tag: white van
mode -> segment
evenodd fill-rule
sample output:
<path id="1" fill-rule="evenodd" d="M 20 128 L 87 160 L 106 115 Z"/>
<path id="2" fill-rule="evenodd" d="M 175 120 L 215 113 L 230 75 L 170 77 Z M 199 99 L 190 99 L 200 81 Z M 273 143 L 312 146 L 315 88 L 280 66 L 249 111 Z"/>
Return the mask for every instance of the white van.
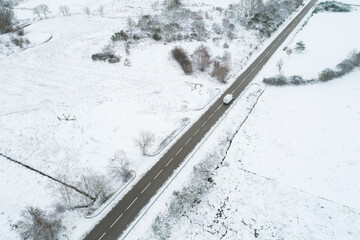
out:
<path id="1" fill-rule="evenodd" d="M 227 94 L 223 99 L 223 103 L 227 105 L 230 104 L 230 103 L 233 99 L 234 98 L 232 94 Z"/>

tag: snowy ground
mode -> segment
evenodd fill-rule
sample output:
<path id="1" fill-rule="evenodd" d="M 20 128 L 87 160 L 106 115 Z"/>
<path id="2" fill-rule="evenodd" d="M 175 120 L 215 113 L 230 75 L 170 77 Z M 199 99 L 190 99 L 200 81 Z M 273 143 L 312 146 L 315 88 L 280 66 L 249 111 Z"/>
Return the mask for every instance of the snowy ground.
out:
<path id="1" fill-rule="evenodd" d="M 185 210 L 185 214 L 168 227 L 171 229 L 169 239 L 346 239 L 360 239 L 360 164 L 359 160 L 360 152 L 360 71 L 359 69 L 342 78 L 325 83 L 293 87 L 267 87 L 251 114 L 233 140 L 224 164 L 214 174 L 215 185 L 196 207 Z M 303 40 L 307 49 L 302 53 L 294 53 L 288 57 L 282 50 L 276 53 L 255 80 L 260 83 L 263 78 L 279 74 L 276 65 L 279 59 L 284 59 L 283 71 L 285 75 L 302 75 L 308 78 L 316 77 L 325 67 L 333 68 L 344 59 L 354 49 L 360 50 L 360 32 L 355 23 L 360 21 L 360 10 L 347 13 L 320 13 L 313 16 L 303 30 L 286 42 L 284 46 L 293 47 L 297 41 Z M 168 203 L 174 198 L 171 193 L 193 183 L 186 181 L 194 166 L 202 160 L 226 139 L 224 132 L 230 131 L 234 132 L 243 117 L 246 101 L 244 96 L 226 116 L 224 121 L 218 126 L 185 167 L 152 206 L 125 239 L 158 239 L 151 231 L 155 216 L 166 216 L 169 210 Z M 356 5 L 357 1 L 342 1 Z M 237 124 L 231 121 L 237 120 Z"/>
<path id="2" fill-rule="evenodd" d="M 151 152 L 155 153 L 162 141 L 175 131 L 183 127 L 184 120 L 189 119 L 188 127 L 204 112 L 214 98 L 226 88 L 208 75 L 197 73 L 192 76 L 185 76 L 177 64 L 170 59 L 169 52 L 177 43 L 165 44 L 152 41 L 142 42 L 132 49 L 130 55 L 131 67 L 124 66 L 124 55 L 118 65 L 91 61 L 91 55 L 100 51 L 108 42 L 113 33 L 122 29 L 128 16 L 135 18 L 152 10 L 150 1 L 118 1 L 114 0 L 102 1 L 48 1 L 28 0 L 16 7 L 15 13 L 21 24 L 32 23 L 23 30 L 31 43 L 28 49 L 1 48 L 0 70 L 0 152 L 51 175 L 65 174 L 70 181 L 76 181 L 82 176 L 90 172 L 107 175 L 109 160 L 120 150 L 124 150 L 131 161 L 131 167 L 137 174 L 133 184 L 158 160 L 163 152 L 153 157 L 143 157 L 135 142 L 142 131 L 150 131 L 155 134 L 156 140 Z M 2 166 L 0 170 L 2 201 L 0 208 L 0 236 L 4 239 L 19 239 L 18 233 L 10 226 L 20 219 L 22 210 L 29 206 L 39 207 L 46 211 L 52 211 L 60 201 L 53 182 L 1 158 Z M 232 54 L 233 74 L 239 71 L 249 53 L 258 41 L 253 32 L 242 30 L 240 38 L 231 42 L 228 49 Z M 64 232 L 74 239 L 88 231 L 100 217 L 88 220 L 84 218 L 84 210 L 68 211 L 61 215 L 66 228 Z M 48 19 L 38 20 L 33 14 L 31 9 L 35 6 L 46 2 L 51 12 Z M 208 42 L 214 56 L 222 56 L 224 40 L 217 44 Z M 59 5 L 68 5 L 72 16 L 63 17 L 58 10 Z M 202 43 L 192 42 L 181 45 L 190 53 Z M 192 6 L 213 9 L 214 5 L 204 2 Z M 83 12 L 84 7 L 91 8 L 91 17 L 86 16 Z M 112 181 L 114 191 L 122 186 L 120 182 Z M 225 7 L 234 1 L 222 1 L 220 5 L 215 6 Z M 102 5 L 104 6 L 104 17 L 96 10 Z M 63 121 L 68 116 L 75 121 Z M 193 4 L 190 0 L 185 4 Z M 4 35 L 3 38 L 12 38 Z"/>

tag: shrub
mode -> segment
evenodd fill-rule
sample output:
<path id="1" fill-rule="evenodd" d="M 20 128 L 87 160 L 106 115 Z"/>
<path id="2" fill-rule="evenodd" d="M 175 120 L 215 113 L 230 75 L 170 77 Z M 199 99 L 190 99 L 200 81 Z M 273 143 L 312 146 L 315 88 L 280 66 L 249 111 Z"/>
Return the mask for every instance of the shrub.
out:
<path id="1" fill-rule="evenodd" d="M 215 60 L 213 63 L 213 70 L 211 74 L 211 76 L 215 78 L 221 82 L 222 83 L 226 83 L 226 78 L 230 70 L 229 69 L 227 66 L 222 66 L 218 60 Z"/>
<path id="2" fill-rule="evenodd" d="M 124 183 L 130 180 L 132 176 L 132 173 L 130 169 L 130 164 L 129 160 L 124 151 L 118 151 L 113 159 L 111 159 L 110 164 L 110 171 L 112 176 L 115 177 L 119 177 Z"/>
<path id="3" fill-rule="evenodd" d="M 70 14 L 70 10 L 68 6 L 64 5 L 63 6 L 59 6 L 59 10 L 63 15 L 64 16 L 69 16 Z"/>
<path id="4" fill-rule="evenodd" d="M 83 7 L 83 12 L 89 17 L 90 17 L 91 11 L 89 7 L 85 7 L 84 9 Z"/>
<path id="5" fill-rule="evenodd" d="M 129 38 L 128 34 L 122 30 L 119 32 L 114 33 L 111 37 L 111 40 L 115 42 L 118 41 L 127 41 Z"/>
<path id="6" fill-rule="evenodd" d="M 20 36 L 24 36 L 25 34 L 24 30 L 22 29 L 21 29 L 17 31 L 17 35 Z"/>
<path id="7" fill-rule="evenodd" d="M 337 77 L 337 73 L 333 70 L 329 68 L 328 68 L 324 70 L 319 74 L 319 80 L 324 82 L 327 81 L 331 80 Z"/>
<path id="8" fill-rule="evenodd" d="M 175 47 L 172 51 L 171 49 L 171 53 L 174 59 L 179 63 L 182 68 L 184 72 L 184 73 L 188 75 L 193 73 L 193 68 L 191 63 L 187 55 L 184 50 L 180 47 Z"/>
<path id="9" fill-rule="evenodd" d="M 106 178 L 105 176 L 92 173 L 88 173 L 88 175 L 82 175 L 81 180 L 78 184 L 79 185 L 81 189 L 83 189 L 90 195 L 97 200 L 100 204 L 105 202 L 110 196 L 111 192 L 111 188 L 109 182 Z"/>
<path id="10" fill-rule="evenodd" d="M 222 47 L 226 49 L 229 48 L 229 44 L 225 42 L 223 45 L 224 46 Z"/>
<path id="11" fill-rule="evenodd" d="M 141 38 L 139 35 L 135 34 L 132 35 L 133 40 L 140 40 Z"/>
<path id="12" fill-rule="evenodd" d="M 108 61 L 108 62 L 114 64 L 112 63 L 116 63 L 120 62 L 120 57 L 114 56 L 113 56 L 109 58 Z"/>
<path id="13" fill-rule="evenodd" d="M 9 32 L 12 30 L 11 24 L 15 21 L 14 13 L 11 9 L 3 7 L 0 7 L 0 33 L 4 33 Z"/>
<path id="14" fill-rule="evenodd" d="M 355 51 L 354 51 L 350 54 L 349 59 L 356 67 L 360 67 L 360 50 L 358 53 Z"/>
<path id="15" fill-rule="evenodd" d="M 304 45 L 303 41 L 298 41 L 300 42 L 297 42 L 294 49 L 298 52 L 301 52 L 305 50 L 305 43 Z"/>
<path id="16" fill-rule="evenodd" d="M 39 5 L 34 8 L 33 9 L 33 13 L 39 17 L 41 20 L 41 14 L 43 14 L 45 18 L 47 18 L 47 14 L 50 13 L 51 13 L 48 6 L 45 4 L 41 4 Z"/>
<path id="17" fill-rule="evenodd" d="M 97 54 L 93 54 L 91 58 L 92 58 L 93 61 L 105 61 L 109 58 L 108 57 L 106 54 L 102 53 L 95 53 Z"/>
<path id="18" fill-rule="evenodd" d="M 265 37 L 270 37 L 271 35 L 284 21 L 296 8 L 302 4 L 303 0 L 295 0 L 290 1 L 266 1 L 266 3 L 258 5 L 253 9 L 251 14 L 246 17 L 242 20 L 247 28 L 258 30 L 261 35 Z"/>
<path id="19" fill-rule="evenodd" d="M 217 23 L 213 23 L 212 28 L 212 29 L 214 33 L 219 35 L 223 34 L 224 31 L 223 30 L 221 26 L 219 26 L 221 25 Z"/>
<path id="20" fill-rule="evenodd" d="M 192 35 L 194 39 L 199 40 L 204 40 L 204 38 L 206 38 L 208 34 L 206 29 L 205 22 L 204 23 L 203 19 L 197 19 L 193 21 L 191 25 L 192 27 L 193 34 Z"/>
<path id="21" fill-rule="evenodd" d="M 63 227 L 60 219 L 54 215 L 48 215 L 43 211 L 37 208 L 30 207 L 23 211 L 22 214 L 23 219 L 18 222 L 17 224 L 20 235 L 23 239 L 31 239 L 36 240 L 41 239 L 48 240 L 57 239 L 58 234 Z"/>
<path id="22" fill-rule="evenodd" d="M 160 41 L 162 39 L 161 35 L 157 34 L 159 33 L 154 33 L 152 36 L 152 38 L 156 41 Z"/>
<path id="23" fill-rule="evenodd" d="M 327 2 L 322 2 L 317 5 L 313 11 L 314 14 L 321 12 L 349 12 L 351 11 L 351 7 L 349 4 L 345 4 L 340 2 L 332 1 L 325 1 Z"/>
<path id="24" fill-rule="evenodd" d="M 211 62 L 210 49 L 207 47 L 203 45 L 201 45 L 195 50 L 192 56 L 193 61 L 198 69 L 203 72 L 204 71 L 209 67 Z"/>

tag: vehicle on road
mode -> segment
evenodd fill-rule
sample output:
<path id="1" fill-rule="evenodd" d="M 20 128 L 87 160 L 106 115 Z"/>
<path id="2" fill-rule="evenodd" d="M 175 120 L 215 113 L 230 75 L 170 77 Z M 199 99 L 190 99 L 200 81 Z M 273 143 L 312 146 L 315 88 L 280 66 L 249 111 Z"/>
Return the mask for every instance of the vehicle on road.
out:
<path id="1" fill-rule="evenodd" d="M 223 103 L 226 105 L 230 104 L 230 103 L 233 99 L 234 98 L 232 94 L 227 94 L 223 99 Z"/>

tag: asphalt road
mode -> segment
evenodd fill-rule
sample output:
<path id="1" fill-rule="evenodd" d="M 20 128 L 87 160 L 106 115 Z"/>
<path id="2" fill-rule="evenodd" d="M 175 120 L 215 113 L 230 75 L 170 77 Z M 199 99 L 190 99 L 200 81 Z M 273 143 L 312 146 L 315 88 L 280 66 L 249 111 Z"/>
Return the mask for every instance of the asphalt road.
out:
<path id="1" fill-rule="evenodd" d="M 317 0 L 312 0 L 288 25 L 279 35 L 264 51 L 236 80 L 228 89 L 205 113 L 164 155 L 138 182 L 96 226 L 83 240 L 115 240 L 123 233 L 131 222 L 135 220 L 141 210 L 148 204 L 150 200 L 191 152 L 225 112 L 229 106 L 222 103 L 222 99 L 226 94 L 231 93 L 236 99 L 244 90 L 283 42 L 294 29 L 306 14 L 313 6 Z"/>

